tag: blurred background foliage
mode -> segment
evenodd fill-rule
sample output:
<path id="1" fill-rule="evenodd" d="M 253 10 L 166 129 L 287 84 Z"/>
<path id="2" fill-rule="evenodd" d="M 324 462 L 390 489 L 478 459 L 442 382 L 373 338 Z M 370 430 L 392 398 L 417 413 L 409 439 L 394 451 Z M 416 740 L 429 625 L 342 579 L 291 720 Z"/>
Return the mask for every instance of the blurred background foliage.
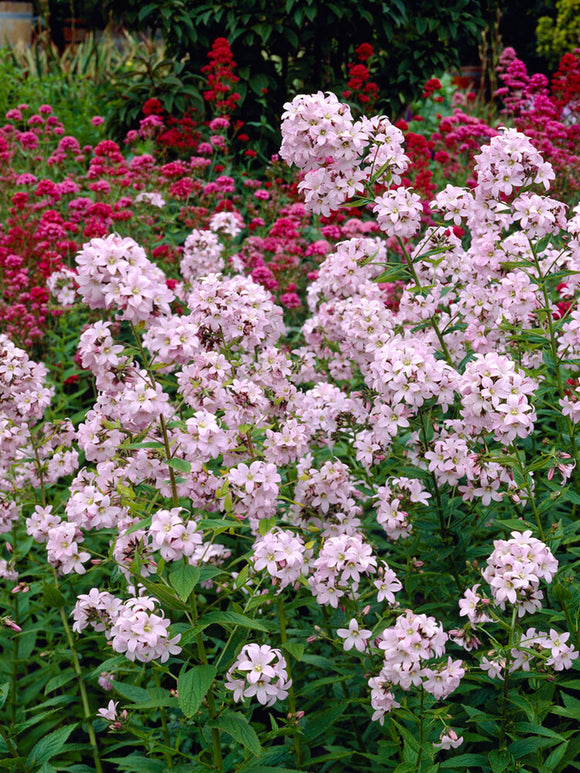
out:
<path id="1" fill-rule="evenodd" d="M 374 46 L 372 77 L 379 87 L 378 111 L 400 117 L 429 77 L 465 65 L 482 66 L 491 74 L 502 46 L 512 45 L 533 72 L 549 73 L 562 53 L 575 47 L 580 29 L 580 0 L 450 0 L 437 6 L 427 0 L 201 0 L 35 0 L 36 40 L 31 49 L 0 56 L 1 104 L 26 100 L 26 91 L 46 94 L 46 101 L 62 102 L 63 110 L 77 111 L 83 125 L 85 114 L 103 114 L 117 139 L 139 124 L 143 103 L 152 96 L 159 99 L 168 113 L 178 116 L 192 109 L 203 115 L 203 84 L 201 72 L 213 41 L 220 36 L 229 39 L 237 66 L 240 117 L 274 148 L 282 105 L 297 93 L 324 90 L 342 91 L 348 78 L 348 63 L 355 61 L 354 50 L 363 42 Z M 66 47 L 72 36 L 78 43 Z M 488 91 L 493 87 L 493 78 L 488 79 Z"/>

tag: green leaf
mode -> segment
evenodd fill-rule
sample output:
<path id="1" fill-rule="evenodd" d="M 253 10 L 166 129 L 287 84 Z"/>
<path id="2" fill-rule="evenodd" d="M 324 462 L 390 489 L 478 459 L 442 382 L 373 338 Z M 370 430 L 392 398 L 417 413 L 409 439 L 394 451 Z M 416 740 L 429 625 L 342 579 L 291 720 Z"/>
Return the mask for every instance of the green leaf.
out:
<path id="1" fill-rule="evenodd" d="M 304 653 L 305 647 L 303 644 L 294 642 L 287 642 L 283 645 L 283 649 L 298 661 L 302 659 Z"/>
<path id="2" fill-rule="evenodd" d="M 558 746 L 553 750 L 545 761 L 545 765 L 546 769 L 551 771 L 555 769 L 561 761 L 563 757 L 567 750 L 568 744 L 568 740 Z"/>
<path id="3" fill-rule="evenodd" d="M 228 611 L 212 612 L 204 615 L 201 621 L 205 624 L 217 624 L 223 627 L 234 626 L 240 626 L 259 631 L 268 632 L 269 628 L 262 623 L 245 615 L 239 613 Z"/>
<path id="4" fill-rule="evenodd" d="M 5 702 L 9 694 L 10 690 L 10 682 L 5 682 L 0 685 L 0 710 Z"/>
<path id="5" fill-rule="evenodd" d="M 184 610 L 188 610 L 189 609 L 188 605 L 172 593 L 167 586 L 161 583 L 149 581 L 147 578 L 140 578 L 140 582 L 146 587 L 149 592 L 153 595 L 163 604 L 173 609 Z"/>
<path id="6" fill-rule="evenodd" d="M 558 581 L 552 588 L 552 594 L 555 600 L 559 603 L 566 603 L 572 600 L 573 595 L 569 588 L 568 588 Z"/>
<path id="7" fill-rule="evenodd" d="M 426 19 L 422 17 L 418 17 L 416 20 L 416 28 L 419 35 L 423 35 L 425 32 L 427 28 L 427 19 Z"/>
<path id="8" fill-rule="evenodd" d="M 488 767 L 488 760 L 486 756 L 479 754 L 462 754 L 440 763 L 440 769 L 446 769 L 463 768 L 473 766 L 475 770 L 481 770 Z"/>
<path id="9" fill-rule="evenodd" d="M 261 95 L 263 89 L 267 89 L 269 84 L 269 80 L 267 76 L 263 73 L 258 72 L 253 75 L 250 79 L 249 83 L 250 87 L 255 94 Z"/>
<path id="10" fill-rule="evenodd" d="M 54 690 L 59 688 L 66 684 L 70 681 L 75 678 L 75 673 L 73 669 L 66 669 L 62 672 L 51 678 L 47 683 L 45 687 L 44 694 L 47 695 Z"/>
<path id="11" fill-rule="evenodd" d="M 259 739 L 255 731 L 244 715 L 239 712 L 228 712 L 210 725 L 217 727 L 231 736 L 236 741 L 249 750 L 254 756 L 258 757 L 262 754 L 262 750 Z"/>
<path id="12" fill-rule="evenodd" d="M 181 675 L 178 680 L 178 700 L 179 706 L 184 714 L 189 718 L 193 717 L 199 709 L 205 696 L 210 688 L 216 675 L 216 667 L 208 665 L 200 665 L 192 668 Z"/>
<path id="13" fill-rule="evenodd" d="M 132 684 L 115 681 L 113 683 L 113 687 L 120 695 L 136 704 L 150 701 L 150 696 L 147 690 Z"/>
<path id="14" fill-rule="evenodd" d="M 191 473 L 191 463 L 185 460 L 177 458 L 172 458 L 167 461 L 168 466 L 175 470 L 179 472 L 186 473 Z"/>
<path id="15" fill-rule="evenodd" d="M 138 14 L 138 18 L 140 22 L 141 22 L 154 12 L 156 12 L 158 7 L 157 3 L 149 3 L 140 9 Z"/>
<path id="16" fill-rule="evenodd" d="M 524 738 L 513 742 L 508 748 L 515 758 L 519 759 L 544 747 L 554 746 L 558 742 L 554 739 L 546 738 Z"/>
<path id="17" fill-rule="evenodd" d="M 63 608 L 66 603 L 65 597 L 55 584 L 49 583 L 43 580 L 43 602 L 50 607 Z"/>
<path id="18" fill-rule="evenodd" d="M 188 564 L 181 564 L 170 573 L 169 580 L 172 586 L 176 591 L 183 602 L 187 602 L 190 595 L 200 578 L 200 568 Z"/>
<path id="19" fill-rule="evenodd" d="M 276 524 L 276 518 L 274 517 L 272 518 L 268 518 L 260 519 L 258 524 L 259 532 L 261 536 L 265 536 Z"/>
<path id="20" fill-rule="evenodd" d="M 505 750 L 492 750 L 488 756 L 493 773 L 502 773 L 512 761 L 510 753 Z"/>
<path id="21" fill-rule="evenodd" d="M 36 744 L 31 751 L 26 762 L 27 769 L 40 765 L 48 761 L 63 749 L 69 736 L 77 726 L 77 723 L 56 730 L 43 737 Z"/>
<path id="22" fill-rule="evenodd" d="M 342 701 L 333 708 L 319 712 L 315 712 L 309 716 L 303 732 L 305 738 L 309 743 L 321 735 L 328 732 L 329 728 L 333 725 L 335 721 L 339 719 L 349 705 L 349 701 Z"/>
<path id="23" fill-rule="evenodd" d="M 137 755 L 131 755 L 129 756 L 108 758 L 102 761 L 105 763 L 114 763 L 120 771 L 127 771 L 127 773 L 163 773 L 167 769 L 165 761 L 147 758 Z M 105 769 L 112 769 L 110 766 Z"/>

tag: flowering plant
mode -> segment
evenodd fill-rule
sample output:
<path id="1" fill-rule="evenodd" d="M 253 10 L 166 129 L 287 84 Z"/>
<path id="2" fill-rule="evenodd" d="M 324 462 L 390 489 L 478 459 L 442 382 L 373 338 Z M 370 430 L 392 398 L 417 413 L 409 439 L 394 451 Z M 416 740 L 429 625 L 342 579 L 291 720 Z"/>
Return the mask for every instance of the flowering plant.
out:
<path id="1" fill-rule="evenodd" d="M 512 128 L 497 133 L 474 160 L 475 187 L 447 186 L 433 197 L 433 222 L 425 225 L 421 200 L 404 182 L 408 162 L 402 132 L 383 115 L 358 120 L 334 94 L 299 95 L 284 107 L 281 158 L 302 170 L 297 187 L 306 203 L 290 205 L 262 240 L 231 249 L 246 221 L 241 213 L 220 206 L 198 218 L 182 241 L 172 282 L 134 237 L 102 230 L 87 236 L 75 259 L 74 281 L 63 272 L 53 286 L 74 304 L 60 319 L 83 317 L 74 357 L 88 388 L 78 413 L 70 417 L 48 346 L 44 366 L 4 336 L 0 341 L 0 439 L 2 471 L 0 527 L 7 544 L 2 562 L 4 715 L 0 728 L 2 754 L 40 768 L 62 754 L 69 768 L 158 770 L 179 765 L 195 770 L 352 770 L 430 771 L 450 769 L 563 771 L 573 763 L 578 659 L 577 554 L 578 456 L 580 213 L 546 194 L 556 174 L 529 138 Z M 287 329 L 282 308 L 250 262 L 261 249 L 280 261 L 306 250 L 298 228 L 309 212 L 330 218 L 337 207 L 350 206 L 373 215 L 373 224 L 327 225 L 325 244 L 312 252 L 324 258 L 306 293 L 308 316 L 298 330 Z M 93 166 L 129 175 L 120 148 L 104 142 Z M 186 176 L 177 161 L 158 172 L 169 180 Z M 26 713 L 43 689 L 47 700 Z M 222 178 L 216 186 L 235 189 L 235 181 Z"/>

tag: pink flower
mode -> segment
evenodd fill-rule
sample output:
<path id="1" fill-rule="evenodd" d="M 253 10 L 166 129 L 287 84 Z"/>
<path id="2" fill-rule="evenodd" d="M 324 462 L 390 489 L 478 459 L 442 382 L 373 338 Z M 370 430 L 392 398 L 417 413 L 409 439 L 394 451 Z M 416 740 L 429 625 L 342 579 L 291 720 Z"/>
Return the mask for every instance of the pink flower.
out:
<path id="1" fill-rule="evenodd" d="M 447 728 L 440 734 L 440 742 L 433 744 L 435 749 L 445 750 L 453 748 L 454 749 L 459 747 L 463 742 L 463 736 L 458 736 L 456 732 L 451 728 Z"/>
<path id="2" fill-rule="evenodd" d="M 359 625 L 356 619 L 352 618 L 350 621 L 348 629 L 337 629 L 338 636 L 345 639 L 343 646 L 344 650 L 348 651 L 354 647 L 360 652 L 363 652 L 367 646 L 367 641 L 372 634 L 371 630 L 363 629 L 359 629 Z"/>

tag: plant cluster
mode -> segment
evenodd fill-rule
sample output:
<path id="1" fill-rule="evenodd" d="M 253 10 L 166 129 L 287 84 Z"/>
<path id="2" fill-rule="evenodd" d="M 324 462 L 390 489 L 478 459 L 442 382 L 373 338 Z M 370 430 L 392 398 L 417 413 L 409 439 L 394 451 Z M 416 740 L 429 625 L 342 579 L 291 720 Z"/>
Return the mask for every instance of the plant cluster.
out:
<path id="1" fill-rule="evenodd" d="M 299 96 L 284 105 L 281 149 L 262 180 L 235 168 L 229 151 L 232 101 L 232 61 L 222 40 L 213 51 L 211 99 L 220 112 L 171 161 L 160 137 L 171 128 L 159 102 L 145 102 L 145 117 L 123 148 L 108 138 L 86 148 L 66 133 L 51 109 L 13 108 L 0 134 L 3 194 L 10 210 L 0 241 L 4 283 L 0 345 L 1 583 L 0 764 L 8 770 L 251 771 L 497 771 L 511 769 L 558 773 L 577 767 L 578 567 L 578 422 L 580 418 L 580 213 L 547 193 L 558 177 L 531 138 L 513 128 L 489 131 L 489 143 L 449 140 L 449 159 L 458 147 L 473 171 L 471 186 L 437 185 L 430 164 L 437 140 L 407 133 L 381 114 L 359 118 L 331 92 Z M 559 76 L 558 94 L 574 91 L 574 67 Z M 438 101 L 441 85 L 431 80 L 425 92 Z M 300 170 L 293 180 L 283 163 Z"/>

